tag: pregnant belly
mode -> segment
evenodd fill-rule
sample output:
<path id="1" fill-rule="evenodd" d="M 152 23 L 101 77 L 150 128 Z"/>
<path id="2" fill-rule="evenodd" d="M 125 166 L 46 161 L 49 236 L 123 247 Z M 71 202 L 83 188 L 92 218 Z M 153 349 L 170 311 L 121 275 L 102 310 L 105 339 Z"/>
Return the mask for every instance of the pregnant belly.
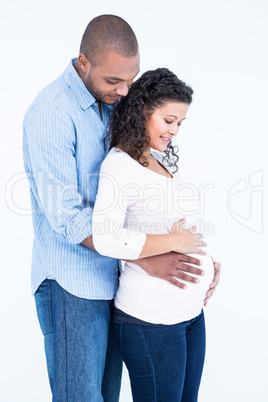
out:
<path id="1" fill-rule="evenodd" d="M 192 265 L 201 269 L 205 272 L 205 275 L 203 276 L 192 274 L 188 274 L 190 275 L 198 279 L 199 279 L 197 290 L 200 291 L 202 287 L 206 292 L 208 290 L 214 276 L 214 268 L 213 261 L 208 251 L 206 254 L 207 255 L 189 254 L 188 255 L 198 259 L 200 260 L 202 264 L 201 266 L 198 266 L 191 264 L 188 265 Z M 178 279 L 181 282 L 187 285 L 187 289 L 188 288 L 196 289 L 196 284 L 191 283 Z"/>
<path id="2" fill-rule="evenodd" d="M 143 283 L 144 286 L 160 288 L 164 288 L 165 287 L 178 289 L 172 285 L 168 282 L 164 280 L 153 277 L 143 270 L 140 266 L 135 263 L 131 262 L 126 262 L 124 271 L 121 276 L 121 280 L 124 280 L 124 276 L 130 280 L 135 284 L 139 284 Z M 205 275 L 201 276 L 190 273 L 188 274 L 200 280 L 198 284 L 189 282 L 176 278 L 178 280 L 183 283 L 187 285 L 187 289 L 194 289 L 200 292 L 204 288 L 206 292 L 213 279 L 214 274 L 214 270 L 213 261 L 210 255 L 208 250 L 206 248 L 206 255 L 188 254 L 188 255 L 200 260 L 202 264 L 201 266 L 197 266 L 192 264 L 188 264 L 201 269 L 204 271 Z"/>
<path id="3" fill-rule="evenodd" d="M 126 313 L 143 320 L 154 323 L 173 324 L 193 318 L 200 313 L 206 293 L 213 279 L 214 271 L 213 262 L 211 257 L 208 252 L 205 256 L 192 255 L 202 261 L 201 269 L 205 272 L 205 276 L 191 275 L 199 279 L 199 283 L 197 284 L 179 280 L 187 285 L 187 289 L 181 289 L 173 285 L 166 281 L 152 277 L 145 272 L 141 267 L 136 264 L 128 262 L 120 278 L 120 284 L 115 301 L 115 305 Z"/>

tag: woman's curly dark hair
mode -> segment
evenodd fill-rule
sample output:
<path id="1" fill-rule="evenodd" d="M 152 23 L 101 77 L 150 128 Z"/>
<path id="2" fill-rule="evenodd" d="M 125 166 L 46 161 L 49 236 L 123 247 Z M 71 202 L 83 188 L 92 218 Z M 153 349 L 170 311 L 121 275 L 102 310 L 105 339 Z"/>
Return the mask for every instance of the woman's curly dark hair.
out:
<path id="1" fill-rule="evenodd" d="M 193 90 L 182 81 L 178 79 L 176 75 L 166 68 L 157 68 L 159 69 L 147 71 L 135 82 L 131 86 L 128 94 L 120 100 L 113 113 L 109 126 L 110 149 L 117 146 L 139 162 L 144 166 L 148 166 L 148 162 L 144 161 L 143 154 L 148 146 L 150 139 L 146 133 L 145 126 L 146 119 L 145 115 L 150 116 L 156 108 L 161 107 L 169 101 L 176 101 L 189 104 L 192 102 L 192 98 Z M 166 149 L 164 158 L 169 167 L 175 167 L 174 173 L 178 170 L 177 163 L 179 159 L 176 152 L 177 150 L 170 142 Z"/>

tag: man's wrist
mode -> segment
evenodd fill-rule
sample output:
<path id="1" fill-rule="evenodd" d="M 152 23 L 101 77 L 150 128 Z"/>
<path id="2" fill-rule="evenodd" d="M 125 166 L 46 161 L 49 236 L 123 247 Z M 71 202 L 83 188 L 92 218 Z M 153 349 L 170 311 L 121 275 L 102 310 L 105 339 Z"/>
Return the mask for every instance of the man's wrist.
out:
<path id="1" fill-rule="evenodd" d="M 147 264 L 147 259 L 151 257 L 146 257 L 144 258 L 140 258 L 136 260 L 133 261 L 133 260 L 130 262 L 135 262 L 137 264 L 142 268 L 144 268 L 142 269 L 146 268 Z"/>
<path id="2" fill-rule="evenodd" d="M 95 247 L 94 247 L 92 235 L 90 235 L 90 236 L 83 240 L 81 244 L 93 250 L 95 250 Z"/>

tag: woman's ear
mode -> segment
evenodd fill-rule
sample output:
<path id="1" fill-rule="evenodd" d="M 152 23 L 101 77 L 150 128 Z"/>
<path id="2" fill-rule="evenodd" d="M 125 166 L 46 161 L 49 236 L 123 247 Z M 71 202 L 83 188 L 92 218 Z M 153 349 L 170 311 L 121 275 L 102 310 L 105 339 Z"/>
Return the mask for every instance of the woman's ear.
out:
<path id="1" fill-rule="evenodd" d="M 149 119 L 151 114 L 146 106 L 144 106 L 143 109 L 143 113 L 145 117 L 146 121 L 147 120 Z M 144 102 L 141 103 L 144 105 Z"/>

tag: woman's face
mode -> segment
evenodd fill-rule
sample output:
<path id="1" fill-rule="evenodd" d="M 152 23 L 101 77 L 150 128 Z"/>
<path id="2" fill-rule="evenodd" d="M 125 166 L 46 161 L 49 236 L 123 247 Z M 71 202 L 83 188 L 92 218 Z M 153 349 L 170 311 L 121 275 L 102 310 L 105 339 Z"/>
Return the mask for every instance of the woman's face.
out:
<path id="1" fill-rule="evenodd" d="M 185 103 L 173 101 L 169 101 L 162 106 L 155 109 L 153 113 L 146 118 L 145 129 L 150 138 L 149 147 L 161 152 L 163 152 L 173 137 L 177 135 L 182 122 L 186 117 L 187 110 L 189 105 Z"/>

